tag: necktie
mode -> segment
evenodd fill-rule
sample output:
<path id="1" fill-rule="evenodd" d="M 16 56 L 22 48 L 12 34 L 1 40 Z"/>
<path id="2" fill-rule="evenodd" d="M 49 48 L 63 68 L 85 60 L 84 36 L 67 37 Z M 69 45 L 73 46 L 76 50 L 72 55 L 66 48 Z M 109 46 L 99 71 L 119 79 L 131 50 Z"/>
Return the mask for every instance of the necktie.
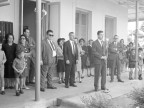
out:
<path id="1" fill-rule="evenodd" d="M 103 46 L 103 41 L 101 41 L 101 46 Z"/>
<path id="2" fill-rule="evenodd" d="M 75 47 L 74 42 L 72 42 L 73 48 L 73 53 L 75 56 Z"/>
<path id="3" fill-rule="evenodd" d="M 54 43 L 53 45 L 52 41 L 50 41 L 51 47 L 52 45 L 52 50 L 55 50 Z"/>

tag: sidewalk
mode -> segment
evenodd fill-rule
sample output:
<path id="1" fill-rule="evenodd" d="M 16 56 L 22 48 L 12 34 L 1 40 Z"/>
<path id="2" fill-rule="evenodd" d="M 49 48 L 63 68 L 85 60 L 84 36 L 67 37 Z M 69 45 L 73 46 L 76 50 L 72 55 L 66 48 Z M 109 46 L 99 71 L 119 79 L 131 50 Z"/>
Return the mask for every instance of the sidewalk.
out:
<path id="1" fill-rule="evenodd" d="M 26 92 L 19 97 L 15 96 L 15 90 L 6 90 L 6 94 L 0 96 L 0 108 L 45 108 L 53 105 L 57 105 L 57 99 L 59 100 L 58 103 L 59 104 L 64 105 L 66 104 L 62 104 L 69 101 L 69 103 L 75 104 L 75 100 L 77 99 L 79 100 L 81 96 L 89 95 L 93 95 L 95 93 L 94 90 L 94 78 L 92 77 L 85 77 L 82 83 L 76 83 L 78 87 L 75 87 L 65 88 L 64 84 L 58 84 L 56 80 L 54 84 L 58 89 L 55 90 L 47 89 L 46 92 L 41 92 L 41 99 L 39 102 L 35 102 L 34 99 L 35 94 L 33 85 L 29 87 L 32 89 L 23 91 Z M 128 93 L 134 88 L 132 87 L 142 87 L 140 86 L 144 85 L 144 81 L 140 81 L 136 80 L 130 81 L 128 79 L 128 73 L 126 72 L 127 73 L 122 73 L 122 79 L 126 82 L 122 83 L 117 82 L 116 78 L 115 76 L 115 81 L 112 83 L 108 82 L 110 81 L 109 75 L 107 78 L 107 87 L 110 91 L 110 95 L 114 98 Z M 77 107 L 71 107 L 74 108 L 79 108 Z M 76 105 L 78 101 L 76 101 Z M 82 104 L 77 104 L 80 105 Z"/>

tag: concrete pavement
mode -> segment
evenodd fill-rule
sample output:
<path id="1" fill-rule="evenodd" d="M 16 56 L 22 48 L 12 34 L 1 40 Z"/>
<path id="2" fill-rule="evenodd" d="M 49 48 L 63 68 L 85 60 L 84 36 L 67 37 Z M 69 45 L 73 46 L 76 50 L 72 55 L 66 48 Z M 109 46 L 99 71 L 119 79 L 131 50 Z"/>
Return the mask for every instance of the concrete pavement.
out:
<path id="1" fill-rule="evenodd" d="M 60 105 L 66 108 L 80 108 L 82 104 L 83 105 L 84 105 L 81 101 L 81 97 L 86 96 L 94 95 L 97 92 L 94 92 L 94 84 L 93 77 L 85 77 L 82 83 L 76 83 L 78 87 L 74 87 L 66 88 L 65 89 L 64 84 L 58 84 L 57 81 L 54 81 L 54 85 L 59 88 L 55 90 L 47 89 L 45 93 L 41 92 L 41 101 L 37 102 L 34 101 L 34 94 L 35 94 L 34 90 L 34 86 L 30 86 L 31 89 L 29 90 L 24 90 L 25 93 L 18 97 L 15 96 L 15 90 L 6 90 L 6 95 L 0 95 L 0 108 L 44 108 L 52 106 L 59 104 Z M 109 96 L 110 94 L 112 98 L 118 97 L 128 93 L 134 88 L 132 87 L 141 87 L 144 83 L 143 81 L 136 80 L 130 81 L 128 79 L 128 73 L 122 73 L 122 79 L 126 82 L 122 83 L 117 82 L 116 77 L 115 80 L 113 83 L 108 82 L 110 81 L 109 75 L 107 78 L 107 87 L 110 91 Z M 65 107 L 68 105 L 70 107 Z M 84 108 L 83 106 L 82 108 Z"/>

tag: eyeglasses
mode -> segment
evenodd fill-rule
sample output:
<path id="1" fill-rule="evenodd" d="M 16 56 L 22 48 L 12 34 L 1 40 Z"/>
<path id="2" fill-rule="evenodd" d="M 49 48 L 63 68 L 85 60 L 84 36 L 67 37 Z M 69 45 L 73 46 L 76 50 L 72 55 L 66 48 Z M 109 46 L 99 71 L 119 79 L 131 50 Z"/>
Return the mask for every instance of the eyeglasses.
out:
<path id="1" fill-rule="evenodd" d="M 52 36 L 53 38 L 54 35 L 49 34 L 49 36 Z"/>

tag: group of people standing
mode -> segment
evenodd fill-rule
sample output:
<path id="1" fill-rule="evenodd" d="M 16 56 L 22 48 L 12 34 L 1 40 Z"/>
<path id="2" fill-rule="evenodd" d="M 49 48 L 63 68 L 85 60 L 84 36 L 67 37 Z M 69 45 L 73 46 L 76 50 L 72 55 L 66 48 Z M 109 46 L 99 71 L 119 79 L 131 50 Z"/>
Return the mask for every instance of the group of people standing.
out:
<path id="1" fill-rule="evenodd" d="M 91 76 L 92 75 L 91 70 L 93 67 L 94 66 L 92 60 L 92 40 L 89 41 L 89 44 L 90 43 L 88 47 L 84 45 L 85 41 L 86 40 L 82 39 L 78 40 L 75 36 L 74 32 L 70 32 L 69 35 L 69 40 L 67 41 L 66 42 L 64 38 L 59 38 L 57 41 L 58 46 L 56 45 L 55 44 L 52 39 L 54 35 L 52 30 L 49 30 L 48 29 L 46 38 L 43 40 L 42 41 L 42 50 L 41 73 L 41 88 L 40 90 L 44 92 L 45 90 L 45 88 L 52 89 L 56 89 L 56 88 L 52 83 L 52 69 L 55 64 L 57 64 L 57 70 L 59 78 L 59 83 L 65 83 L 65 88 L 69 88 L 69 86 L 76 87 L 78 86 L 75 84 L 77 77 L 79 81 L 80 84 L 82 82 L 82 78 L 84 78 L 84 74 L 85 70 L 89 69 L 90 71 L 86 74 L 89 76 Z M 45 86 L 45 80 L 47 80 L 47 86 Z"/>
<path id="2" fill-rule="evenodd" d="M 122 39 L 118 43 L 118 37 L 119 36 L 115 35 L 112 42 L 110 44 L 102 40 L 104 35 L 103 31 L 98 31 L 97 34 L 98 39 L 94 41 L 90 39 L 87 46 L 85 44 L 85 40 L 82 38 L 78 40 L 75 36 L 74 32 L 69 32 L 69 40 L 67 41 L 63 38 L 59 38 L 56 45 L 53 40 L 53 31 L 49 29 L 46 33 L 46 37 L 42 40 L 41 47 L 41 62 L 40 91 L 44 92 L 45 88 L 50 89 L 58 89 L 53 84 L 52 80 L 53 70 L 54 66 L 56 65 L 59 78 L 59 84 L 64 83 L 66 88 L 73 87 L 77 87 L 76 80 L 78 79 L 79 83 L 82 83 L 82 78 L 84 78 L 86 72 L 88 77 L 94 76 L 94 85 L 95 91 L 99 91 L 99 79 L 101 76 L 101 90 L 108 91 L 106 85 L 107 67 L 110 71 L 110 78 L 111 78 L 110 82 L 114 82 L 114 76 L 116 73 L 118 82 L 125 82 L 121 78 L 121 72 L 124 71 L 124 66 L 128 66 L 130 69 L 129 76 L 130 81 L 133 79 L 132 74 L 135 68 L 136 59 L 135 56 L 135 50 L 133 47 L 133 43 L 131 43 L 127 46 L 124 45 L 124 40 Z M 4 42 L 1 46 L 0 57 L 0 73 L 2 85 L 1 94 L 5 94 L 4 88 L 11 88 L 16 87 L 16 97 L 24 93 L 22 89 L 31 89 L 26 86 L 28 82 L 29 83 L 34 84 L 35 70 L 35 42 L 31 36 L 30 38 L 30 31 L 27 27 L 24 31 L 24 34 L 20 36 L 18 45 L 14 43 L 14 38 L 13 34 L 8 34 L 5 38 Z M 138 49 L 139 54 L 139 79 L 142 80 L 143 53 L 142 47 Z M 91 73 L 94 71 L 94 74 Z"/>
<path id="3" fill-rule="evenodd" d="M 5 89 L 11 89 L 15 87 L 16 89 L 16 95 L 19 96 L 19 95 L 24 93 L 22 89 L 31 89 L 27 87 L 26 84 L 31 83 L 33 84 L 35 73 L 35 42 L 31 36 L 30 38 L 30 30 L 27 28 L 26 28 L 21 36 L 20 36 L 18 44 L 14 43 L 14 35 L 12 34 L 7 34 L 3 43 L 1 43 L 2 48 L 1 49 L 1 53 L 6 56 L 1 56 L 2 58 L 0 62 L 1 62 L 1 79 L 5 79 L 6 80 L 1 80 L 1 94 L 4 95 L 5 93 Z"/>

